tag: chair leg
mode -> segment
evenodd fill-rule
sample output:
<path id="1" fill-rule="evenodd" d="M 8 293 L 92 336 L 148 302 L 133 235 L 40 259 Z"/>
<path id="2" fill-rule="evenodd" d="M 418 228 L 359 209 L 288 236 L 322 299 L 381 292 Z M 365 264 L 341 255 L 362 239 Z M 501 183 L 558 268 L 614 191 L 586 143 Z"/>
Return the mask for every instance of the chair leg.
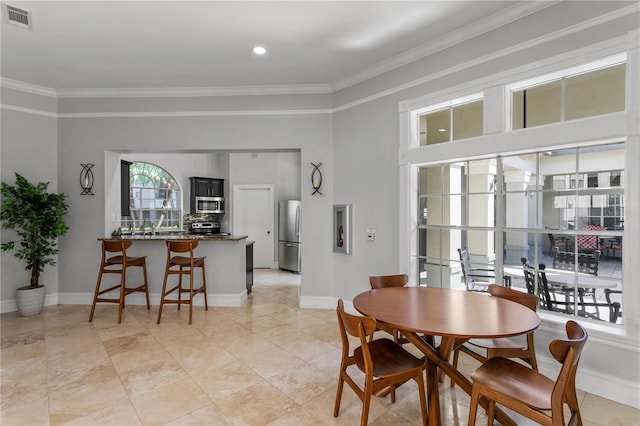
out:
<path id="1" fill-rule="evenodd" d="M 368 417 L 370 405 L 371 397 L 372 397 L 371 386 L 366 386 L 365 384 L 365 391 L 363 400 L 363 404 L 361 418 L 361 426 L 366 426 L 368 422 Z"/>
<path id="2" fill-rule="evenodd" d="M 205 306 L 205 310 L 208 311 L 207 291 L 206 284 L 206 276 L 204 263 L 201 268 L 202 268 L 202 286 L 204 297 Z"/>
<path id="3" fill-rule="evenodd" d="M 92 319 L 94 315 L 96 305 L 102 278 L 103 272 L 103 266 L 101 265 L 96 285 L 96 289 L 95 289 L 93 301 L 89 319 L 89 322 L 92 322 Z"/>
<path id="4" fill-rule="evenodd" d="M 124 307 L 125 302 L 126 280 L 126 269 L 123 268 L 121 275 L 120 290 L 119 303 L 118 324 L 120 324 L 122 319 L 122 315 Z"/>
<path id="5" fill-rule="evenodd" d="M 150 310 L 150 302 L 148 285 L 147 274 L 146 264 L 146 260 L 142 262 L 143 274 L 143 282 L 146 298 L 147 306 L 147 310 Z"/>
<path id="6" fill-rule="evenodd" d="M 162 288 L 160 301 L 158 315 L 157 324 L 160 324 L 163 306 L 165 298 L 166 289 L 168 277 L 168 270 L 165 270 L 165 273 L 163 282 L 163 286 Z"/>
<path id="7" fill-rule="evenodd" d="M 189 325 L 193 324 L 192 323 L 193 299 L 193 294 L 194 296 L 193 287 L 193 280 L 194 276 L 193 269 L 190 269 L 189 280 L 190 280 L 189 289 Z"/>
<path id="8" fill-rule="evenodd" d="M 477 413 L 478 402 L 480 393 L 479 392 L 479 385 L 475 384 L 472 387 L 472 391 L 471 396 L 469 413 L 468 426 L 475 426 Z"/>
<path id="9" fill-rule="evenodd" d="M 179 268 L 180 270 L 178 284 L 178 310 L 180 310 L 181 306 L 182 283 L 183 271 L 183 266 L 180 266 Z"/>
<path id="10" fill-rule="evenodd" d="M 455 370 L 456 369 L 457 370 L 459 354 L 460 351 L 457 347 L 453 352 L 453 357 L 452 364 Z M 450 387 L 454 387 L 455 383 L 453 379 L 454 378 L 450 378 Z"/>
<path id="11" fill-rule="evenodd" d="M 341 369 L 339 380 L 336 393 L 336 399 L 334 407 L 334 417 L 338 417 L 341 401 L 342 394 L 344 383 L 343 374 L 343 370 Z"/>
<path id="12" fill-rule="evenodd" d="M 528 334 L 527 337 L 527 348 L 528 348 L 530 352 L 530 356 L 529 361 L 532 367 L 535 371 L 538 371 L 537 359 L 536 358 L 535 351 L 533 348 L 535 347 L 534 338 L 532 334 Z"/>
<path id="13" fill-rule="evenodd" d="M 423 426 L 427 426 L 427 412 L 426 397 L 425 386 L 423 376 L 423 371 L 421 371 L 419 375 L 414 379 L 417 383 L 418 387 L 420 401 L 422 418 L 423 420 Z"/>
<path id="14" fill-rule="evenodd" d="M 493 425 L 495 417 L 495 408 L 496 402 L 493 400 L 489 400 L 488 405 L 488 410 L 487 415 L 488 413 L 488 425 Z"/>

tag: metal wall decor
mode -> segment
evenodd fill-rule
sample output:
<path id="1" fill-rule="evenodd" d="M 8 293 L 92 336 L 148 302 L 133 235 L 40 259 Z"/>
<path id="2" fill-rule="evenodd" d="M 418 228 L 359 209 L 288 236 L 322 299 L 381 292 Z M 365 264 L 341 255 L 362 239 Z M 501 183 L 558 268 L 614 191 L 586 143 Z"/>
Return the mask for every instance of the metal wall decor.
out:
<path id="1" fill-rule="evenodd" d="M 323 164 L 320 161 L 317 165 L 313 163 L 310 164 L 314 167 L 314 169 L 311 175 L 311 180 L 312 186 L 314 190 L 312 193 L 312 195 L 318 194 L 323 195 L 320 191 L 320 188 L 322 184 L 322 174 L 319 167 Z"/>
<path id="2" fill-rule="evenodd" d="M 81 195 L 95 195 L 91 192 L 94 182 L 94 177 L 91 168 L 95 165 L 91 163 L 83 164 L 81 162 L 82 169 L 80 173 L 80 185 L 82 189 Z"/>

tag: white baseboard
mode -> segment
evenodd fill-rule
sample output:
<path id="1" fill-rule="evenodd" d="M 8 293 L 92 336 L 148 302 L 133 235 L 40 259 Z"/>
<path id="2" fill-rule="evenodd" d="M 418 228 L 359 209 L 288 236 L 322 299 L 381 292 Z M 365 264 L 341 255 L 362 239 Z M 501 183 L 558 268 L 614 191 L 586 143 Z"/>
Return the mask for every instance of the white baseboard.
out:
<path id="1" fill-rule="evenodd" d="M 4 300 L 0 305 L 0 314 L 6 313 L 13 312 L 17 311 L 16 299 Z M 45 299 L 44 306 L 50 306 L 59 304 L 58 293 L 54 294 L 46 294 Z"/>
<path id="2" fill-rule="evenodd" d="M 93 301 L 93 293 L 57 293 L 53 294 L 47 294 L 45 298 L 45 306 L 50 306 L 59 304 L 72 305 L 91 305 Z M 232 307 L 238 307 L 246 303 L 248 297 L 245 289 L 239 294 L 208 294 L 207 297 L 209 306 Z M 146 305 L 146 299 L 144 295 L 135 293 L 127 296 L 126 303 L 130 305 Z M 15 299 L 4 301 L 0 305 L 0 313 L 16 312 L 17 310 Z M 150 302 L 152 306 L 159 306 L 160 294 L 150 294 Z M 194 306 L 204 306 L 204 299 L 198 296 L 194 301 Z M 115 291 L 113 297 L 118 297 Z"/>
<path id="3" fill-rule="evenodd" d="M 305 309 L 335 309 L 337 305 L 338 298 L 334 297 L 320 296 L 300 296 L 299 300 L 299 304 L 300 308 Z"/>

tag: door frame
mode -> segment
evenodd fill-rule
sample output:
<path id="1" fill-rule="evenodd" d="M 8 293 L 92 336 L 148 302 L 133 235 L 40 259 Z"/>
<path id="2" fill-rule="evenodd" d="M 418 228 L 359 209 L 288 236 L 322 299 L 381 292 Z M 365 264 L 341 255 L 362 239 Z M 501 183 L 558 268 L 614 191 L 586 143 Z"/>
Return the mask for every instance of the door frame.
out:
<path id="1" fill-rule="evenodd" d="M 240 199 L 239 193 L 246 190 L 268 190 L 269 192 L 270 207 L 269 212 L 269 222 L 271 225 L 271 242 L 272 248 L 271 269 L 278 269 L 278 265 L 276 260 L 277 246 L 276 248 L 277 241 L 275 229 L 276 229 L 275 218 L 275 186 L 272 184 L 234 184 L 232 187 L 232 234 L 237 236 L 237 225 L 238 221 L 237 214 L 239 211 L 237 204 L 237 200 Z"/>

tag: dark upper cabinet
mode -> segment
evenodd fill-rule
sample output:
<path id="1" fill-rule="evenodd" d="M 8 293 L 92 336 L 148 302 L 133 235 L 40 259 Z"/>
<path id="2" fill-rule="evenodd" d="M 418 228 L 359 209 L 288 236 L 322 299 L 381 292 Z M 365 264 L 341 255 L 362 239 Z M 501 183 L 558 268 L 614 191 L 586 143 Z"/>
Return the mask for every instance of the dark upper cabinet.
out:
<path id="1" fill-rule="evenodd" d="M 130 166 L 132 163 L 121 159 L 121 216 L 127 217 L 131 215 L 130 212 Z"/>
<path id="2" fill-rule="evenodd" d="M 191 185 L 191 196 L 193 197 L 197 196 L 214 197 L 224 197 L 224 179 L 209 178 L 195 177 L 190 177 Z"/>

